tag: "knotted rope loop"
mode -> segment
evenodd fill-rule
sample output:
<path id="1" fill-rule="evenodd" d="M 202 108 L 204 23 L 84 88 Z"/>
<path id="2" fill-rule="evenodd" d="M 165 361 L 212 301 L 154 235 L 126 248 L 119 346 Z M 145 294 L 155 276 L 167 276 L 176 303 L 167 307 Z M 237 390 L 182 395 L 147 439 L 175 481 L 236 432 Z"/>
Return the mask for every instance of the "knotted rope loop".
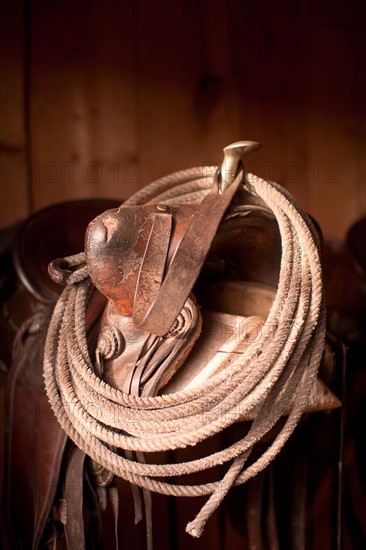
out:
<path id="1" fill-rule="evenodd" d="M 58 284 L 66 285 L 67 284 L 73 284 L 81 281 L 88 277 L 88 272 L 85 260 L 85 255 L 82 251 L 81 253 L 71 256 L 63 258 L 58 258 L 54 260 L 49 264 L 48 269 L 49 274 L 52 280 Z"/>

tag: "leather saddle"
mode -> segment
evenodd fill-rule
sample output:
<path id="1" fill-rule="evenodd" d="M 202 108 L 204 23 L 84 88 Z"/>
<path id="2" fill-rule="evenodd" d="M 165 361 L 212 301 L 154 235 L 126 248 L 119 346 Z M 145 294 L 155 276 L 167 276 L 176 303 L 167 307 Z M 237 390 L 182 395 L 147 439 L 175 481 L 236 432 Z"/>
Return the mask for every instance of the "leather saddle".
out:
<path id="1" fill-rule="evenodd" d="M 60 286 L 73 271 L 66 259 L 84 249 L 89 272 L 96 289 L 85 316 L 90 348 L 96 350 L 94 360 L 100 376 L 111 385 L 133 395 L 153 395 L 178 391 L 202 376 L 202 351 L 204 347 L 215 354 L 224 343 L 215 331 L 218 325 L 236 327 L 245 318 L 265 319 L 273 301 L 278 275 L 281 246 L 277 225 L 270 212 L 256 196 L 247 194 L 229 206 L 232 196 L 222 206 L 222 214 L 212 226 L 212 235 L 189 267 L 184 270 L 188 279 L 177 282 L 177 274 L 182 273 L 181 249 L 187 251 L 197 235 L 200 226 L 215 210 L 208 199 L 201 210 L 202 219 L 195 217 L 200 208 L 190 205 L 172 206 L 150 203 L 141 207 L 120 208 L 118 201 L 85 201 L 50 207 L 31 217 L 21 228 L 13 252 L 14 269 L 17 277 L 16 288 L 4 299 L 0 324 L 7 341 L 1 358 L 7 366 L 5 467 L 3 499 L 6 537 L 10 548 L 42 548 L 56 543 L 74 549 L 102 547 L 103 521 L 117 540 L 118 493 L 121 489 L 113 476 L 86 457 L 68 438 L 56 419 L 45 392 L 42 371 L 45 338 L 53 309 L 60 292 Z M 308 412 L 339 407 L 339 401 L 319 379 L 309 402 Z M 183 311 L 180 321 L 183 325 L 189 320 L 188 346 L 174 347 L 175 356 L 172 361 L 169 334 L 175 335 L 177 312 Z M 325 380 L 331 380 L 336 368 L 335 355 L 329 346 L 322 365 Z M 194 291 L 200 310 L 194 298 L 178 297 L 176 310 L 171 311 L 164 301 L 164 295 L 178 296 L 182 287 Z M 123 333 L 124 354 L 118 355 L 119 333 Z M 109 326 L 117 327 L 110 349 Z M 159 294 L 164 282 L 167 292 Z M 190 234 L 193 218 L 197 224 Z M 221 315 L 219 324 L 213 313 Z M 120 315 L 123 319 L 123 326 L 118 325 Z M 212 348 L 212 340 L 220 343 Z"/>

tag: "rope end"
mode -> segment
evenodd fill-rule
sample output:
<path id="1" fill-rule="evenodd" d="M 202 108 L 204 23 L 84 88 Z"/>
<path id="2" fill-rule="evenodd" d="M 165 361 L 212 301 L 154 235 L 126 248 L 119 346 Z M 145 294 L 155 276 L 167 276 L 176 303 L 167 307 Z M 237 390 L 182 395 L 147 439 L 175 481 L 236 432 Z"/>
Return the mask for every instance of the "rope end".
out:
<path id="1" fill-rule="evenodd" d="M 196 520 L 193 520 L 187 524 L 186 529 L 185 529 L 188 534 L 195 538 L 200 538 L 202 534 L 204 528 L 204 524 L 196 524 Z"/>

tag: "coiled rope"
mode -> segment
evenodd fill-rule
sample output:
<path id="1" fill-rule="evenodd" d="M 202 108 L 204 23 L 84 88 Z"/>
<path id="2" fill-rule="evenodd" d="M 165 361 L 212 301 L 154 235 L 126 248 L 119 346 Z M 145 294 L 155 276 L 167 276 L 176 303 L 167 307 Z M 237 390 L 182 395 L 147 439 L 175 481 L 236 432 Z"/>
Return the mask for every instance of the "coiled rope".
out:
<path id="1" fill-rule="evenodd" d="M 322 355 L 325 333 L 325 311 L 323 299 L 321 269 L 315 233 L 309 221 L 286 191 L 276 184 L 248 174 L 243 182 L 266 203 L 276 217 L 282 241 L 282 254 L 278 287 L 273 305 L 263 328 L 263 337 L 249 346 L 241 355 L 233 354 L 231 362 L 219 373 L 192 389 L 154 397 L 135 397 L 109 386 L 95 374 L 89 353 L 85 325 L 85 314 L 93 289 L 82 254 L 68 259 L 79 267 L 69 278 L 66 286 L 55 307 L 49 327 L 44 358 L 44 376 L 47 394 L 58 421 L 75 444 L 94 460 L 121 478 L 148 490 L 175 496 L 191 496 L 210 495 L 206 503 L 186 529 L 192 536 L 200 537 L 207 520 L 233 485 L 242 484 L 265 468 L 279 452 L 295 428 L 305 408 L 316 377 Z M 213 454 L 186 462 L 158 465 L 129 460 L 120 454 L 121 450 L 149 453 L 193 446 L 218 433 L 255 409 L 256 415 L 248 432 L 242 439 Z M 214 182 L 203 166 L 173 174 L 151 184 L 128 200 L 125 206 L 151 202 L 200 202 Z M 231 462 L 222 480 L 198 485 L 172 484 L 163 478 L 197 472 Z M 289 414 L 274 440 L 254 462 L 246 466 L 247 460 L 253 448 L 277 423 L 284 414 Z"/>

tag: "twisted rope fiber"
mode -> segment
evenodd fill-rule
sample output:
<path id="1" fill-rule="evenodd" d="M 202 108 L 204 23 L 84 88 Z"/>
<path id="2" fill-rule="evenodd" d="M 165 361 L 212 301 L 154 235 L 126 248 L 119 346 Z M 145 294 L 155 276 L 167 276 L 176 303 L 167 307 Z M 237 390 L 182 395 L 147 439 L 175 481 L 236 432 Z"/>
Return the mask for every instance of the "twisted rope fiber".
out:
<path id="1" fill-rule="evenodd" d="M 45 348 L 44 375 L 47 394 L 58 421 L 74 443 L 93 459 L 118 476 L 141 487 L 168 495 L 183 496 L 211 495 L 194 520 L 187 525 L 187 531 L 194 536 L 200 536 L 207 520 L 232 486 L 243 483 L 264 469 L 282 448 L 296 426 L 306 406 L 320 364 L 325 334 L 325 310 L 323 300 L 321 269 L 315 233 L 308 219 L 297 207 L 288 193 L 278 185 L 249 174 L 244 181 L 272 210 L 277 220 L 282 242 L 282 254 L 278 287 L 273 305 L 263 328 L 263 336 L 247 348 L 242 355 L 233 354 L 227 367 L 204 383 L 199 384 L 193 389 L 155 397 L 135 397 L 109 386 L 95 375 L 89 353 L 85 328 L 85 313 L 93 289 L 82 254 L 67 259 L 78 267 L 72 275 L 55 308 L 50 324 Z M 247 435 L 228 447 L 208 456 L 186 462 L 160 465 L 137 462 L 121 456 L 118 450 L 153 452 L 194 446 L 229 426 L 248 413 L 255 413 L 255 418 Z M 147 186 L 125 202 L 126 206 L 160 201 L 177 203 L 201 201 L 212 185 L 212 177 L 207 177 L 207 169 L 200 167 L 172 174 Z M 188 474 L 231 462 L 223 480 L 199 485 L 172 484 L 159 478 Z M 289 409 L 291 411 L 273 443 L 247 468 L 245 464 L 253 448 Z"/>

